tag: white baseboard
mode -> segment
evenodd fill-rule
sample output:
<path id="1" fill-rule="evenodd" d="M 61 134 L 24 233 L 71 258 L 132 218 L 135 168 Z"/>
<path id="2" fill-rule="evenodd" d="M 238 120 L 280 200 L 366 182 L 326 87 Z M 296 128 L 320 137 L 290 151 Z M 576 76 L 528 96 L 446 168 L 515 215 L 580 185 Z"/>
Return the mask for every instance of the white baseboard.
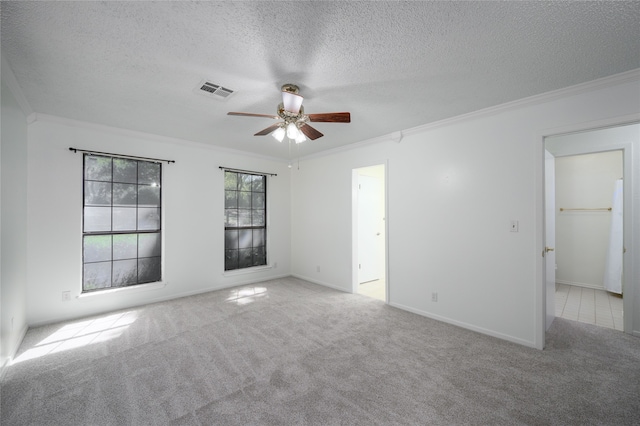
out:
<path id="1" fill-rule="evenodd" d="M 0 384 L 4 378 L 5 377 L 8 366 L 11 360 L 10 358 L 6 358 L 8 359 L 3 363 L 5 364 L 0 365 Z"/>
<path id="2" fill-rule="evenodd" d="M 25 337 L 29 327 L 25 325 L 20 331 L 8 357 L 0 368 L 0 383 L 4 378 L 8 368 L 13 361 Z"/>
<path id="3" fill-rule="evenodd" d="M 347 289 L 343 287 L 337 286 L 334 284 L 329 283 L 301 275 L 297 274 L 291 274 L 291 276 L 303 280 L 316 284 L 331 288 L 337 290 L 344 292 L 351 293 L 353 293 L 352 292 L 351 288 Z"/>
<path id="4" fill-rule="evenodd" d="M 416 309 L 400 304 L 388 302 L 390 306 L 443 322 L 480 333 L 525 346 L 533 348 L 537 348 L 535 342 L 522 339 L 512 336 L 497 332 L 470 324 L 458 321 Z M 301 275 L 296 274 L 292 274 L 292 276 L 310 282 L 337 290 L 349 293 L 353 293 L 350 289 L 346 289 L 338 286 Z"/>
<path id="5" fill-rule="evenodd" d="M 286 272 L 285 274 L 267 277 L 252 278 L 220 286 L 200 288 L 200 289 L 173 294 L 165 296 L 157 297 L 146 300 L 142 303 L 137 303 L 116 308 L 97 311 L 81 316 L 74 316 L 37 321 L 30 324 L 30 327 L 38 327 L 65 321 L 70 321 L 80 319 L 89 316 L 100 315 L 115 311 L 119 311 L 125 309 L 130 309 L 150 304 L 162 302 L 196 295 L 216 291 L 223 290 L 235 287 L 284 278 L 292 275 Z M 167 283 L 166 285 L 176 285 Z M 154 289 L 163 288 L 164 286 Z"/>
<path id="6" fill-rule="evenodd" d="M 561 284 L 574 286 L 593 289 L 597 290 L 601 290 L 605 291 L 605 290 L 604 286 L 600 285 L 591 284 L 585 283 L 575 282 L 564 280 L 556 280 L 556 284 Z"/>
<path id="7" fill-rule="evenodd" d="M 526 340 L 480 327 L 467 323 L 451 319 L 400 304 L 390 302 L 389 305 L 393 307 L 446 323 L 494 337 L 531 348 L 537 349 L 535 342 Z"/>

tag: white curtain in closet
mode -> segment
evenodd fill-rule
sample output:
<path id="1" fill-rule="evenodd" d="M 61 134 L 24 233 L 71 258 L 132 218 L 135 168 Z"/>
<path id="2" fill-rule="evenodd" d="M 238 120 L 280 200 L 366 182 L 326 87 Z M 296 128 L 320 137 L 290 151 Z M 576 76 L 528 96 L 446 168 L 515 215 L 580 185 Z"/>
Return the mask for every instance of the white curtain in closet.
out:
<path id="1" fill-rule="evenodd" d="M 606 290 L 618 294 L 622 294 L 623 246 L 623 180 L 619 179 L 615 182 L 612 208 L 609 247 L 606 260 L 603 284 Z"/>

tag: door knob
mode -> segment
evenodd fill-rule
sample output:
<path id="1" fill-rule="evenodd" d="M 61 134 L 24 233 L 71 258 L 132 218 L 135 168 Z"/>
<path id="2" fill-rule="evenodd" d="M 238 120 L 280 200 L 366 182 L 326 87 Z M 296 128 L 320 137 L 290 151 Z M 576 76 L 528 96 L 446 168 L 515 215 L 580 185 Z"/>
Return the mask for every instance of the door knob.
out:
<path id="1" fill-rule="evenodd" d="M 545 247 L 545 252 L 555 251 L 554 250 L 554 248 L 552 247 Z"/>

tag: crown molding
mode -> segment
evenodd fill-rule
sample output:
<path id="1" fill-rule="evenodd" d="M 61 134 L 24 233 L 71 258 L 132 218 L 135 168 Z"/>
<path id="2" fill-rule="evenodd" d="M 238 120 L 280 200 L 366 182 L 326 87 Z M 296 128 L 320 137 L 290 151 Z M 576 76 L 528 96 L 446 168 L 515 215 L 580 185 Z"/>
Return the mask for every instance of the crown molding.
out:
<path id="1" fill-rule="evenodd" d="M 425 124 L 343 146 L 300 157 L 298 161 L 323 157 L 372 145 L 391 142 L 402 143 L 402 139 L 406 136 L 470 120 L 493 115 L 515 109 L 551 101 L 563 97 L 572 96 L 622 84 L 629 82 L 640 82 L 640 68 L 629 71 L 533 96 L 528 97 L 449 118 Z M 35 113 L 31 108 L 6 60 L 2 56 L 2 78 L 9 88 L 27 117 L 28 124 L 38 121 L 44 121 L 116 134 L 127 137 L 132 137 L 206 149 L 282 163 L 286 163 L 291 160 L 244 151 L 182 139 L 169 137 L 143 132 L 45 114 Z"/>
<path id="2" fill-rule="evenodd" d="M 630 82 L 640 82 L 640 68 L 575 85 L 505 103 L 445 119 L 398 131 L 389 134 L 324 151 L 300 158 L 300 160 L 307 160 L 326 156 L 384 142 L 392 142 L 400 143 L 405 136 L 415 134 L 466 121 L 498 114 L 507 111 L 552 101 L 560 98 L 577 95 Z"/>
<path id="3" fill-rule="evenodd" d="M 46 122 L 101 132 L 114 134 L 125 137 L 129 137 L 170 144 L 186 146 L 194 148 L 206 149 L 245 157 L 249 157 L 286 164 L 289 161 L 284 159 L 219 146 L 177 138 L 163 136 L 145 132 L 127 129 L 101 124 L 66 118 L 53 115 L 38 113 L 34 113 L 29 116 L 30 124 L 39 121 Z"/>
<path id="4" fill-rule="evenodd" d="M 559 89 L 486 108 L 465 114 L 408 129 L 403 131 L 404 135 L 416 133 L 448 125 L 455 123 L 493 115 L 514 109 L 526 107 L 552 101 L 557 99 L 581 94 L 630 82 L 640 82 L 640 68 L 633 70 Z"/>
<path id="5" fill-rule="evenodd" d="M 0 74 L 2 79 L 16 100 L 25 116 L 30 117 L 34 112 L 26 98 L 9 64 L 2 54 L 0 52 Z"/>

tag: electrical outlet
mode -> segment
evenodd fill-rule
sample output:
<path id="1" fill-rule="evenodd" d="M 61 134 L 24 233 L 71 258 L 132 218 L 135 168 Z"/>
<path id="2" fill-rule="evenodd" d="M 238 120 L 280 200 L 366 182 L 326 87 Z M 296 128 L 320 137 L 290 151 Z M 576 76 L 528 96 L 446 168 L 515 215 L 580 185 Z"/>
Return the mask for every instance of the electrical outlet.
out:
<path id="1" fill-rule="evenodd" d="M 317 272 L 320 272 L 320 266 L 318 265 L 316 269 L 317 269 Z"/>
<path id="2" fill-rule="evenodd" d="M 70 291 L 63 291 L 62 294 L 62 301 L 69 301 L 71 300 Z"/>
<path id="3" fill-rule="evenodd" d="M 274 262 L 273 265 L 274 268 L 278 268 L 278 263 L 276 262 Z"/>
<path id="4" fill-rule="evenodd" d="M 438 293 L 436 292 L 432 292 L 432 302 L 437 302 L 438 300 Z"/>

